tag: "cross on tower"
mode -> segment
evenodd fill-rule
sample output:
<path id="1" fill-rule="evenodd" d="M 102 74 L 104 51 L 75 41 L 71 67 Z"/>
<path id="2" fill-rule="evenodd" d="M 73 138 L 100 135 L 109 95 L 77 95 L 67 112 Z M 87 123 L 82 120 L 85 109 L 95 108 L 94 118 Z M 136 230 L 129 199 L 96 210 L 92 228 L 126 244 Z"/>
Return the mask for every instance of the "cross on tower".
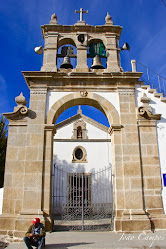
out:
<path id="1" fill-rule="evenodd" d="M 83 10 L 83 8 L 80 8 L 80 10 L 75 10 L 75 13 L 80 13 L 80 21 L 83 21 L 83 13 L 87 13 L 88 15 L 88 10 L 86 11 Z"/>

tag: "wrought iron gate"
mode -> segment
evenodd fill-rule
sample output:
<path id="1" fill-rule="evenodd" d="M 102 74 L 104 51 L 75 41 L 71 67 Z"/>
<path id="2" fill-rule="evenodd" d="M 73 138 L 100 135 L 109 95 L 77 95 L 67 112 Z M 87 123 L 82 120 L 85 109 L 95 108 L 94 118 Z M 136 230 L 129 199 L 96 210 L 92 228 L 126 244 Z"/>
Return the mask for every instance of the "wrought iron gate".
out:
<path id="1" fill-rule="evenodd" d="M 113 230 L 113 197 L 112 170 L 111 165 L 97 172 L 85 173 L 69 173 L 60 168 L 55 164 L 54 165 L 52 179 L 53 185 L 52 194 L 52 215 L 54 223 L 54 229 L 57 230 Z"/>

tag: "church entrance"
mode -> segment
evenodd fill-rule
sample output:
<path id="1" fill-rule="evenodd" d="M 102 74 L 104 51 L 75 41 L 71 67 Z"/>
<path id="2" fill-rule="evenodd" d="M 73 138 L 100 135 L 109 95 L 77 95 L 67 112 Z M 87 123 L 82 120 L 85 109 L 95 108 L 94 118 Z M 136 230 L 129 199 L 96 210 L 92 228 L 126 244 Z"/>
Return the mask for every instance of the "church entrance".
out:
<path id="1" fill-rule="evenodd" d="M 57 232 L 57 230 L 112 230 L 113 228 L 113 194 L 112 169 L 111 165 L 100 170 L 96 172 L 94 170 L 89 173 L 80 172 L 78 173 L 74 172 L 74 173 L 64 171 L 58 164 L 54 164 L 53 169 L 52 181 L 53 185 L 52 194 L 52 215 L 54 223 L 54 228 Z"/>

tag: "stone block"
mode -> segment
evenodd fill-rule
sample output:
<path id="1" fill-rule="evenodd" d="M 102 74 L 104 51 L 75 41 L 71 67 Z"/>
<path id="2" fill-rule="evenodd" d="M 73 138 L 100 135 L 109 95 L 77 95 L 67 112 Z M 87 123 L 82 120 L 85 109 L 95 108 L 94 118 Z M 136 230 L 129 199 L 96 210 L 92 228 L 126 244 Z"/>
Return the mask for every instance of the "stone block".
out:
<path id="1" fill-rule="evenodd" d="M 9 125 L 9 134 L 15 134 L 15 136 L 18 132 L 18 126 L 13 126 Z"/>
<path id="2" fill-rule="evenodd" d="M 7 149 L 7 154 L 6 154 L 8 161 L 13 160 L 11 161 L 16 160 L 18 159 L 18 148 L 16 147 L 12 147 L 8 146 Z"/>
<path id="3" fill-rule="evenodd" d="M 38 159 L 38 147 L 27 147 L 26 150 L 26 158 L 28 161 L 32 160 L 33 161 L 37 161 Z"/>
<path id="4" fill-rule="evenodd" d="M 153 154 L 150 156 L 143 156 L 142 159 L 142 164 L 145 165 L 158 165 L 159 167 L 159 157 L 157 156 L 153 156 Z"/>
<path id="5" fill-rule="evenodd" d="M 33 174 L 38 173 L 42 173 L 43 161 L 32 161 L 28 162 L 27 160 L 25 168 L 25 172 L 26 174 L 31 173 Z"/>
<path id="6" fill-rule="evenodd" d="M 133 145 L 127 144 L 125 146 L 124 144 L 122 148 L 123 152 L 123 155 L 128 156 L 134 156 L 139 154 L 139 146 L 138 145 L 134 145 L 133 143 Z"/>
<path id="7" fill-rule="evenodd" d="M 10 217 L 0 217 L 0 229 L 1 231 L 6 230 L 6 231 L 13 230 L 14 230 L 15 226 L 15 219 L 14 219 Z"/>
<path id="8" fill-rule="evenodd" d="M 143 166 L 142 168 L 144 177 L 151 176 L 159 176 L 160 174 L 160 167 L 158 166 Z"/>
<path id="9" fill-rule="evenodd" d="M 117 210 L 118 209 L 124 209 L 124 191 L 119 191 L 117 192 L 116 193 L 116 197 L 117 199 L 115 201 Z"/>
<path id="10" fill-rule="evenodd" d="M 5 173 L 4 187 L 12 187 L 12 174 Z"/>
<path id="11" fill-rule="evenodd" d="M 137 190 L 140 189 L 138 190 L 142 189 L 142 183 L 140 178 L 132 178 L 130 179 L 131 185 L 131 189 L 133 190 Z"/>
<path id="12" fill-rule="evenodd" d="M 42 100 L 38 101 L 37 102 L 37 110 L 45 110 L 45 108 L 46 102 Z"/>
<path id="13" fill-rule="evenodd" d="M 41 192 L 39 191 L 25 191 L 24 194 L 24 199 L 23 208 L 27 210 L 37 209 L 41 209 Z M 38 186 L 38 189 L 41 189 L 41 186 Z"/>
<path id="14" fill-rule="evenodd" d="M 132 190 L 130 191 L 126 191 L 125 194 L 125 203 L 126 209 L 141 209 L 143 208 L 142 197 L 142 190 L 140 191 L 136 191 Z"/>
<path id="15" fill-rule="evenodd" d="M 130 106 L 130 104 L 128 103 L 121 103 L 120 107 L 121 113 L 125 113 L 129 112 Z"/>
<path id="16" fill-rule="evenodd" d="M 136 114 L 130 114 L 130 116 L 127 112 L 124 116 L 124 114 L 122 115 L 121 113 L 121 123 L 125 125 L 128 124 L 136 125 Z"/>
<path id="17" fill-rule="evenodd" d="M 146 196 L 145 201 L 145 207 L 146 209 L 159 208 L 163 208 L 162 200 L 161 195 L 159 196 Z"/>
<path id="18" fill-rule="evenodd" d="M 22 200 L 16 200 L 15 203 L 15 214 L 20 214 L 20 212 L 22 209 Z"/>
<path id="19" fill-rule="evenodd" d="M 22 199 L 23 197 L 23 189 L 21 188 L 15 188 L 17 187 L 13 188 L 14 187 L 10 188 L 5 188 L 4 191 L 4 198 L 10 200 Z"/>
<path id="20" fill-rule="evenodd" d="M 144 178 L 144 185 L 146 189 L 156 189 L 154 190 L 158 189 L 161 189 L 161 178 L 157 177 L 152 177 L 154 178 Z"/>
<path id="21" fill-rule="evenodd" d="M 13 199 L 3 199 L 3 209 L 2 213 L 7 214 L 14 214 L 14 204 L 15 204 Z M 10 195 L 11 197 L 11 194 Z"/>
<path id="22" fill-rule="evenodd" d="M 141 173 L 140 168 L 140 163 L 138 162 L 124 162 L 124 175 L 125 177 L 130 176 L 140 176 Z"/>
<path id="23" fill-rule="evenodd" d="M 24 184 L 26 188 L 26 190 L 30 190 L 31 188 L 31 190 L 35 189 L 34 190 L 39 188 L 41 179 L 42 179 L 42 174 L 36 174 L 32 173 L 30 174 L 26 174 L 25 181 L 24 179 L 25 184 Z"/>
<path id="24" fill-rule="evenodd" d="M 147 217 L 147 219 L 144 219 L 140 220 L 142 219 L 134 220 L 136 219 L 130 220 L 124 220 L 120 221 L 122 222 L 122 231 L 125 232 L 131 232 L 142 231 L 146 231 L 150 232 L 151 230 L 151 226 L 150 221 Z"/>
<path id="25" fill-rule="evenodd" d="M 18 129 L 18 133 L 21 134 L 26 134 L 27 132 L 27 126 L 19 126 Z"/>
<path id="26" fill-rule="evenodd" d="M 166 218 L 159 218 L 161 219 L 157 218 L 151 218 L 151 222 L 153 222 L 153 227 L 154 225 L 155 230 L 160 229 L 164 229 L 165 231 L 166 227 Z"/>
<path id="27" fill-rule="evenodd" d="M 13 173 L 12 184 L 12 185 L 15 189 L 15 187 L 18 188 L 16 187 L 23 188 L 24 182 L 24 175 L 19 173 Z"/>
<path id="28" fill-rule="evenodd" d="M 8 161 L 7 159 L 5 167 L 5 174 L 8 173 L 8 174 L 19 173 L 24 173 L 24 167 L 25 163 L 22 161 Z"/>
<path id="29" fill-rule="evenodd" d="M 123 178 L 121 177 L 122 178 L 116 177 L 115 182 L 116 182 L 115 185 L 116 190 L 123 190 L 124 189 L 123 182 Z"/>
<path id="30" fill-rule="evenodd" d="M 156 141 L 156 135 L 155 137 L 153 133 L 147 134 L 149 133 L 144 133 L 142 134 L 141 135 L 141 144 L 145 144 L 149 145 L 156 144 L 157 139 Z"/>
<path id="31" fill-rule="evenodd" d="M 31 134 L 30 137 L 30 146 L 43 146 L 44 140 L 44 139 L 43 135 L 39 134 Z"/>
<path id="32" fill-rule="evenodd" d="M 31 124 L 29 125 L 28 126 L 28 132 L 31 134 L 39 134 L 44 133 L 44 128 L 43 124 L 38 124 L 40 125 L 35 124 Z"/>
<path id="33" fill-rule="evenodd" d="M 18 147 L 18 159 L 19 161 L 27 159 L 26 158 L 26 151 L 25 147 Z"/>
<path id="34" fill-rule="evenodd" d="M 128 133 L 127 131 L 125 138 L 125 143 L 128 144 L 138 144 L 138 133 Z"/>

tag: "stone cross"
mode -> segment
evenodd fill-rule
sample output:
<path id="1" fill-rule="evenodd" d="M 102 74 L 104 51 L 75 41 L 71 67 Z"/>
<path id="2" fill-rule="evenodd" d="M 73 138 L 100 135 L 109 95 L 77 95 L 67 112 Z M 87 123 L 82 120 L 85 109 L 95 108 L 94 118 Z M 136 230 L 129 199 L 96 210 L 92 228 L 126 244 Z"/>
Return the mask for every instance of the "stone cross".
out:
<path id="1" fill-rule="evenodd" d="M 83 8 L 80 8 L 80 10 L 75 10 L 75 13 L 80 13 L 80 21 L 83 21 L 83 13 L 87 13 L 88 15 L 88 11 L 84 11 Z"/>

